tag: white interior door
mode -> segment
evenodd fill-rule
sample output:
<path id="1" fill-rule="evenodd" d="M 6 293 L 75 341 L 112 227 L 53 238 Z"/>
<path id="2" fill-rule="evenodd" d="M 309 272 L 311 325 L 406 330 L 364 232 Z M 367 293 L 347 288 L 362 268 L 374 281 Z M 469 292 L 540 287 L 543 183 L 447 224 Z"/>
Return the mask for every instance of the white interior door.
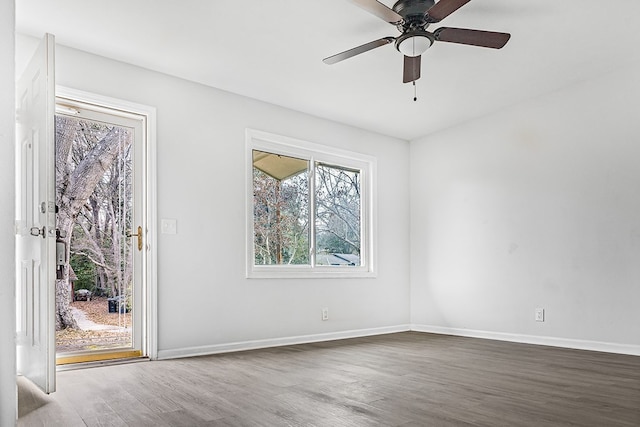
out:
<path id="1" fill-rule="evenodd" d="M 54 50 L 54 35 L 46 34 L 25 72 L 18 81 L 16 97 L 17 101 L 17 171 L 19 178 L 17 182 L 16 242 L 17 266 L 17 351 L 18 373 L 31 380 L 45 392 L 50 393 L 55 391 L 55 233 L 54 117 L 55 109 Z"/>

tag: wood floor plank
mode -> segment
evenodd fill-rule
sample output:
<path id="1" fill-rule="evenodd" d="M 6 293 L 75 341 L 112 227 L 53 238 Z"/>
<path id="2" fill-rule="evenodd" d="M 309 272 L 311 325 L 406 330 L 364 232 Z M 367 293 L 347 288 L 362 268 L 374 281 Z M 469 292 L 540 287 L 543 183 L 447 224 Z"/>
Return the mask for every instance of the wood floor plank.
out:
<path id="1" fill-rule="evenodd" d="M 84 427 L 85 424 L 82 419 L 67 403 L 60 395 L 57 399 L 53 399 L 51 395 L 47 395 L 43 393 L 33 384 L 23 377 L 17 377 L 19 408 L 18 414 L 20 425 L 29 426 L 73 427 Z M 50 414 L 55 414 L 54 418 Z"/>
<path id="2" fill-rule="evenodd" d="M 23 380 L 19 381 L 19 426 L 87 425 L 92 426 L 358 426 L 554 426 L 559 425 L 640 427 L 640 357 L 410 332 L 217 355 L 58 372 L 58 393 L 46 397 Z"/>

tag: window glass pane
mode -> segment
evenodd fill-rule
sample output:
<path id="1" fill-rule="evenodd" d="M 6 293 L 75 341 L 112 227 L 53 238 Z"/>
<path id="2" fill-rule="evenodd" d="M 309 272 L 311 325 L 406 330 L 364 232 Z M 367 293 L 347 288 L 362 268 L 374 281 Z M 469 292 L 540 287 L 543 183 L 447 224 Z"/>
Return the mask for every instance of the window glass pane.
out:
<path id="1" fill-rule="evenodd" d="M 134 276 L 133 239 L 127 237 L 127 231 L 133 229 L 134 189 L 133 155 L 135 140 L 134 129 L 117 124 L 120 120 L 114 115 L 107 116 L 114 122 L 105 122 L 88 118 L 84 112 L 76 116 L 55 115 L 56 145 L 56 203 L 59 209 L 56 216 L 57 225 L 62 231 L 61 237 L 70 248 L 68 267 L 61 278 L 73 295 L 56 295 L 57 310 L 74 309 L 87 310 L 91 301 L 108 312 L 107 298 L 118 300 L 118 313 L 101 314 L 100 321 L 115 328 L 108 331 L 85 330 L 81 335 L 70 333 L 64 324 L 62 330 L 56 332 L 56 350 L 57 354 L 81 351 L 119 349 L 133 346 L 132 321 L 139 314 L 134 312 Z M 85 200 L 82 205 L 74 206 L 72 202 L 78 199 Z"/>
<path id="2" fill-rule="evenodd" d="M 309 162 L 305 160 L 261 151 L 253 150 L 253 192 L 254 226 L 254 265 L 266 265 L 309 264 Z"/>
<path id="3" fill-rule="evenodd" d="M 349 266 L 360 266 L 361 243 L 360 245 L 361 217 L 360 172 L 326 164 L 316 163 L 316 197 L 315 201 L 316 215 L 315 221 L 316 265 Z"/>

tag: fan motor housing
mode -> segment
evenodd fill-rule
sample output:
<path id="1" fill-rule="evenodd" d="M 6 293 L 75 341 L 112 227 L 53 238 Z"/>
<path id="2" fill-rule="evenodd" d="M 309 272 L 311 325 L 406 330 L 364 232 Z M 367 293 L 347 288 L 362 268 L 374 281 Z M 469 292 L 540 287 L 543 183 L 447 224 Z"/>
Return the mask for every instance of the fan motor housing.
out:
<path id="1" fill-rule="evenodd" d="M 401 16 L 403 17 L 404 22 L 397 27 L 403 33 L 410 30 L 425 29 L 427 28 L 429 24 L 425 18 L 426 12 L 435 5 L 435 0 L 399 0 L 393 5 L 392 9 Z"/>

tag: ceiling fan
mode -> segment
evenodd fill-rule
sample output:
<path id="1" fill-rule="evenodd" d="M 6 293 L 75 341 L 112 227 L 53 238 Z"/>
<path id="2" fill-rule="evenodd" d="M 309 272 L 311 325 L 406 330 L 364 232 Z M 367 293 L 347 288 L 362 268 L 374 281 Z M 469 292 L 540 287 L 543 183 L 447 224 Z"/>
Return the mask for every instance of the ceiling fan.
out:
<path id="1" fill-rule="evenodd" d="M 421 62 L 421 55 L 436 41 L 455 43 L 498 49 L 502 48 L 510 38 L 510 34 L 506 33 L 447 27 L 441 27 L 432 32 L 426 30 L 430 25 L 439 22 L 469 2 L 471 0 L 439 0 L 436 4 L 435 0 L 399 0 L 390 8 L 376 0 L 348 0 L 376 16 L 397 27 L 401 34 L 397 37 L 385 37 L 323 59 L 325 64 L 333 64 L 382 46 L 393 43 L 398 51 L 404 55 L 404 64 L 403 79 L 404 83 L 414 82 L 420 78 Z"/>

